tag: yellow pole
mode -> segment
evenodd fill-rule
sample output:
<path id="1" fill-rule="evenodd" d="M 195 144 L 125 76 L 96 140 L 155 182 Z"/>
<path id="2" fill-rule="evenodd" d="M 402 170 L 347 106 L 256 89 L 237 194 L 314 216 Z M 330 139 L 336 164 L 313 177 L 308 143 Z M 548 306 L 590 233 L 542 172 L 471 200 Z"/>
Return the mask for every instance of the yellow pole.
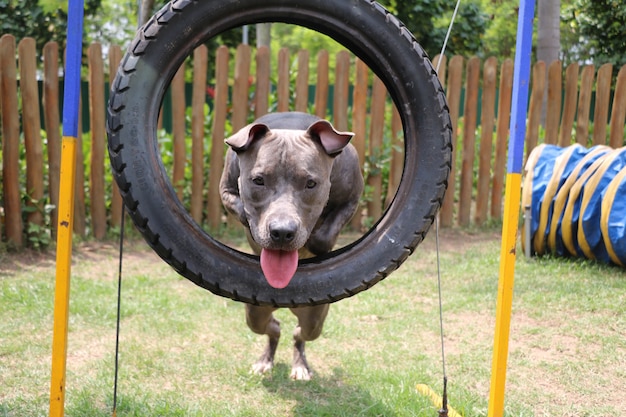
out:
<path id="1" fill-rule="evenodd" d="M 505 195 L 505 202 L 500 259 L 500 270 L 496 311 L 496 319 L 491 376 L 490 397 L 488 409 L 488 417 L 502 417 L 504 413 L 504 400 L 513 292 L 516 249 L 516 239 L 519 221 L 522 171 L 530 74 L 530 64 L 532 56 L 532 41 L 535 0 L 520 0 L 519 6 L 515 61 L 515 68 L 512 97 L 508 162 Z"/>
<path id="2" fill-rule="evenodd" d="M 66 64 L 63 111 L 63 133 L 61 157 L 56 256 L 56 277 L 54 311 L 49 417 L 64 417 L 66 383 L 66 369 L 69 309 L 74 203 L 74 194 L 76 166 L 76 148 L 78 133 L 78 123 L 80 100 L 80 85 L 84 8 L 84 0 L 68 0 Z"/>
<path id="3" fill-rule="evenodd" d="M 521 189 L 521 173 L 508 173 L 506 179 L 506 185 L 505 194 L 510 197 L 505 202 L 502 239 L 500 257 L 500 274 L 496 312 L 496 319 L 494 341 L 494 349 L 492 361 L 490 400 L 488 410 L 488 417 L 499 417 L 503 416 L 509 338 L 514 282 L 514 271 L 516 255 L 516 240 L 519 216 Z"/>
<path id="4" fill-rule="evenodd" d="M 67 349 L 68 322 L 69 314 L 70 272 L 71 268 L 75 175 L 76 151 L 76 138 L 63 136 L 62 147 L 60 174 L 65 181 L 60 182 L 58 216 L 56 262 L 56 277 L 52 355 L 51 389 L 50 394 L 50 417 L 63 417 L 64 413 L 65 385 Z"/>

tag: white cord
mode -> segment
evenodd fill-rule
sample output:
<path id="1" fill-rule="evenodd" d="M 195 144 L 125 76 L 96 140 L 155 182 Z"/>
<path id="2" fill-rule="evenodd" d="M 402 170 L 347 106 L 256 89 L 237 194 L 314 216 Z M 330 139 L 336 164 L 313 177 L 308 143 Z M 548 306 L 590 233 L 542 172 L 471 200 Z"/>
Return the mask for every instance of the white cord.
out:
<path id="1" fill-rule="evenodd" d="M 447 31 L 441 50 L 440 55 L 440 59 L 439 59 L 437 64 L 436 71 L 439 72 L 439 68 L 446 49 L 447 45 L 452 29 L 454 22 L 456 18 L 461 1 L 462 0 L 457 0 L 457 2 L 451 18 L 450 24 Z"/>
<path id="2" fill-rule="evenodd" d="M 441 340 L 442 370 L 443 370 L 444 384 L 447 379 L 445 356 L 444 341 L 443 316 L 442 294 L 440 260 L 439 235 L 439 213 L 436 214 L 435 221 L 436 247 L 437 277 L 438 282 L 439 304 L 440 334 Z M 457 0 L 457 1 L 442 47 L 436 69 L 437 73 L 439 73 L 439 69 L 444 55 L 452 28 L 457 15 L 461 0 Z"/>

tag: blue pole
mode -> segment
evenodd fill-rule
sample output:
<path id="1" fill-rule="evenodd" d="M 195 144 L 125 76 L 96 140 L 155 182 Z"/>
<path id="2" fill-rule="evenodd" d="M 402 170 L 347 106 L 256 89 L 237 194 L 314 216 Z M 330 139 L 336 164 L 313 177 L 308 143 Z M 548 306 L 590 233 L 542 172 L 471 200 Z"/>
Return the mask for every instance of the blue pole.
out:
<path id="1" fill-rule="evenodd" d="M 515 253 L 520 210 L 521 182 L 527 112 L 534 13 L 535 0 L 520 0 L 515 58 L 509 144 L 501 250 L 500 257 L 500 267 L 492 366 L 488 417 L 502 417 L 504 412 L 504 400 L 508 351 L 514 280 Z"/>
<path id="2" fill-rule="evenodd" d="M 63 128 L 63 136 L 78 137 L 78 120 L 80 100 L 81 65 L 82 55 L 83 20 L 84 16 L 84 0 L 69 0 L 68 5 L 67 51 L 66 54 L 66 67 L 64 85 Z"/>
<path id="3" fill-rule="evenodd" d="M 523 161 L 524 143 L 526 131 L 526 124 L 529 88 L 530 80 L 530 66 L 532 55 L 532 46 L 533 24 L 535 5 L 535 0 L 520 0 L 519 16 L 518 22 L 512 98 L 510 130 L 511 134 L 508 151 L 508 173 L 521 173 Z"/>
<path id="4" fill-rule="evenodd" d="M 56 258 L 56 273 L 52 351 L 52 362 L 49 417 L 64 417 L 64 412 L 68 329 L 73 221 L 76 155 L 76 145 L 78 134 L 78 122 L 80 98 L 80 87 L 84 6 L 83 0 L 68 0 L 68 24 L 63 113 L 63 134 L 61 156 Z"/>

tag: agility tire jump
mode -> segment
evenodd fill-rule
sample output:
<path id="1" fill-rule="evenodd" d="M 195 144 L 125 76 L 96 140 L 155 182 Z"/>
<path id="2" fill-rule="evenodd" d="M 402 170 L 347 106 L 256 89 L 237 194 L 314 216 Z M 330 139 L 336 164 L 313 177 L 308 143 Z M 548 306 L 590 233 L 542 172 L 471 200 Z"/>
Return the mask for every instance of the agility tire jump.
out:
<path id="1" fill-rule="evenodd" d="M 294 307 L 334 302 L 370 288 L 398 268 L 422 241 L 433 222 L 443 199 L 451 164 L 452 128 L 444 92 L 427 55 L 403 24 L 376 2 L 369 0 L 242 0 L 236 1 L 206 0 L 202 1 L 178 0 L 167 4 L 140 29 L 122 60 L 111 89 L 107 119 L 108 147 L 113 173 L 133 222 L 156 253 L 184 277 L 215 294 L 248 303 L 281 307 Z M 157 118 L 164 94 L 181 63 L 200 44 L 226 30 L 244 25 L 264 22 L 282 22 L 304 26 L 334 38 L 366 63 L 385 84 L 400 113 L 405 137 L 405 162 L 401 182 L 391 205 L 373 227 L 356 242 L 323 256 L 301 261 L 295 276 L 286 288 L 278 290 L 269 286 L 263 276 L 257 257 L 234 250 L 213 238 L 196 224 L 177 197 L 162 163 L 156 137 Z"/>

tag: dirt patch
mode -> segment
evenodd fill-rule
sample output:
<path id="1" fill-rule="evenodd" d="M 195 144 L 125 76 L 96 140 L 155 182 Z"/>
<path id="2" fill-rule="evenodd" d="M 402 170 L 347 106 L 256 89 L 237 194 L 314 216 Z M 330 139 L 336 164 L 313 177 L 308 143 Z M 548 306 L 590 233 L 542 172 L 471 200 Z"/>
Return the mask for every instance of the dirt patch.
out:
<path id="1" fill-rule="evenodd" d="M 31 268 L 37 268 L 44 269 L 49 268 L 54 265 L 56 260 L 53 251 L 43 251 L 25 250 L 18 253 L 6 253 L 0 254 L 0 276 L 13 274 L 17 271 L 22 271 Z"/>
<path id="2" fill-rule="evenodd" d="M 75 244 L 72 250 L 72 272 L 79 273 L 87 270 L 87 275 L 102 278 L 116 277 L 119 269 L 119 244 L 115 242 L 81 242 Z M 0 275 L 11 275 L 17 272 L 47 270 L 56 266 L 56 254 L 53 249 L 41 251 L 25 249 L 15 253 L 5 253 L 0 255 Z M 131 241 L 125 245 L 123 257 L 123 268 L 128 268 L 128 273 L 154 266 L 155 262 L 162 263 L 158 256 L 142 241 Z"/>

